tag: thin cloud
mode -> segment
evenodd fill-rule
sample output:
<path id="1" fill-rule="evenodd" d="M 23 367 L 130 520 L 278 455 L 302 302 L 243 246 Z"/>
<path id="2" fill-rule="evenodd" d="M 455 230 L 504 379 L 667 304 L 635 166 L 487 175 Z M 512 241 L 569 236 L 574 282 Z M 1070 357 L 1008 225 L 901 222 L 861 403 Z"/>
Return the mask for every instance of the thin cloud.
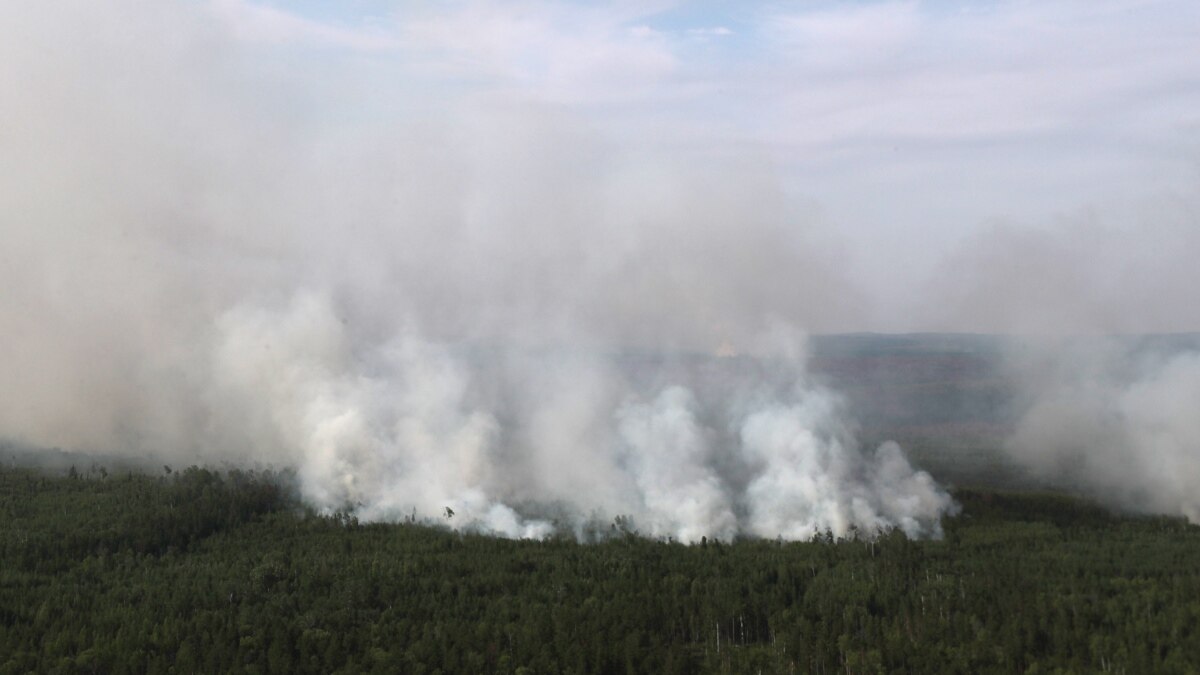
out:
<path id="1" fill-rule="evenodd" d="M 678 67 L 677 59 L 667 37 L 640 21 L 646 15 L 619 8 L 594 9 L 542 3 L 488 4 L 472 3 L 444 11 L 430 11 L 404 21 L 401 30 L 407 45 L 431 55 L 433 66 L 445 70 L 447 62 L 459 76 L 482 78 L 483 86 L 516 88 L 529 97 L 563 103 L 590 104 L 621 100 L 659 85 Z"/>
<path id="2" fill-rule="evenodd" d="M 733 30 L 724 26 L 713 26 L 711 27 L 689 28 L 685 32 L 688 36 L 701 39 L 716 38 L 720 38 L 730 36 L 734 34 Z"/>
<path id="3" fill-rule="evenodd" d="M 1163 4 L 1111 2 L 1082 10 L 1076 5 L 999 3 L 984 11 L 959 11 L 910 2 L 850 6 L 763 16 L 759 26 L 768 46 L 785 64 L 770 77 L 794 83 L 779 95 L 770 95 L 762 81 L 750 83 L 749 98 L 767 98 L 778 114 L 774 140 L 817 144 L 875 138 L 914 138 L 922 140 L 1010 140 L 1013 134 L 1073 133 L 1082 125 L 1119 121 L 1168 97 L 1200 101 L 1195 64 L 1200 55 L 1195 29 Z M 1190 91 L 1180 89 L 1181 80 L 1192 83 Z"/>
<path id="4" fill-rule="evenodd" d="M 348 28 L 306 18 L 285 10 L 244 0 L 211 0 L 209 8 L 224 23 L 236 38 L 247 42 L 273 45 L 294 44 L 308 46 L 340 48 L 358 51 L 379 51 L 397 48 L 398 43 L 395 37 L 377 28 Z"/>

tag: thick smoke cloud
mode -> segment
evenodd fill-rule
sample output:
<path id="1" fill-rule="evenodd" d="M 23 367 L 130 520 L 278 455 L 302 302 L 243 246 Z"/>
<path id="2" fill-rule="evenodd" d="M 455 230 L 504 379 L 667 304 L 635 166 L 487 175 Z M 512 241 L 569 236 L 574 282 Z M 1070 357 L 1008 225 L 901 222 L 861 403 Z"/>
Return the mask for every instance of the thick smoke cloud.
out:
<path id="1" fill-rule="evenodd" d="M 628 449 L 628 463 L 647 511 L 655 516 L 649 526 L 652 532 L 677 534 L 681 540 L 694 541 L 710 532 L 717 537 L 727 539 L 737 532 L 737 520 L 726 488 L 710 464 L 710 434 L 696 422 L 694 410 L 695 402 L 688 390 L 676 387 L 664 390 L 652 403 L 626 406 L 618 413 L 620 433 Z"/>
<path id="2" fill-rule="evenodd" d="M 769 359 L 775 375 L 767 379 L 736 365 L 705 359 L 728 370 L 704 377 L 660 359 L 590 351 L 582 356 L 557 350 L 517 353 L 509 346 L 473 355 L 466 348 L 432 343 L 406 331 L 377 344 L 356 345 L 326 296 L 302 295 L 280 308 L 235 308 L 218 321 L 221 335 L 212 373 L 221 429 L 253 430 L 254 448 L 274 448 L 280 460 L 296 466 L 306 499 L 323 510 L 352 509 L 360 518 L 392 520 L 443 513 L 451 525 L 518 537 L 540 537 L 564 528 L 585 539 L 604 534 L 603 525 L 617 515 L 625 518 L 624 526 L 648 535 L 694 542 L 709 537 L 728 540 L 740 534 L 803 540 L 828 531 L 840 537 L 899 529 L 914 537 L 940 535 L 939 517 L 954 505 L 926 473 L 914 470 L 893 442 L 868 455 L 860 451 L 837 396 L 806 379 L 798 346 Z M 647 364 L 656 364 L 652 379 L 638 381 Z M 659 378 L 686 383 L 658 387 Z"/>
<path id="3" fill-rule="evenodd" d="M 1022 412 L 1015 432 L 1006 445 L 1009 453 L 1039 475 L 1072 487 L 1115 507 L 1142 512 L 1176 515 L 1200 524 L 1200 421 L 1196 414 L 1200 391 L 1200 345 L 1193 340 L 1145 345 L 1130 340 L 1073 340 L 1067 345 L 1027 347 L 1015 361 L 1022 367 Z"/>
<path id="4" fill-rule="evenodd" d="M 355 75 L 370 66 L 336 54 L 316 65 L 286 49 L 240 45 L 203 5 L 69 2 L 13 4 L 0 17 L 0 81 L 12 97 L 0 110 L 0 287 L 0 329 L 7 361 L 0 378 L 0 435 L 20 442 L 190 462 L 249 462 L 296 467 L 304 497 L 320 509 L 350 509 L 363 519 L 420 518 L 517 537 L 539 537 L 561 528 L 587 538 L 619 515 L 643 533 L 689 541 L 742 534 L 804 538 L 826 530 L 840 536 L 897 527 L 914 536 L 935 535 L 952 501 L 892 445 L 864 455 L 836 397 L 804 376 L 801 347 L 759 350 L 759 336 L 784 323 L 834 330 L 860 311 L 861 297 L 810 241 L 815 223 L 798 222 L 785 204 L 770 161 L 755 153 L 705 168 L 604 135 L 565 110 L 523 102 L 520 96 L 444 90 L 412 94 L 412 108 L 372 100 Z M 678 365 L 671 357 L 723 347 L 781 360 L 775 375 L 756 380 L 716 358 L 716 372 Z M 429 84 L 400 71 L 401 89 Z"/>
<path id="5" fill-rule="evenodd" d="M 999 224 L 967 240 L 947 261 L 924 297 L 935 299 L 925 311 L 929 322 L 941 328 L 979 330 L 1020 335 L 1006 354 L 1004 373 L 1017 393 L 1013 406 L 1015 429 L 1005 444 L 1004 450 L 1040 482 L 1067 486 L 1117 508 L 1181 516 L 1200 523 L 1195 494 L 1200 494 L 1200 439 L 1195 413 L 1200 407 L 1200 370 L 1196 366 L 1200 345 L 1193 332 L 1200 323 L 1194 289 L 1200 287 L 1200 272 L 1194 261 L 1200 246 L 1200 191 L 1168 193 L 1102 210 L 1085 211 L 1038 226 Z"/>

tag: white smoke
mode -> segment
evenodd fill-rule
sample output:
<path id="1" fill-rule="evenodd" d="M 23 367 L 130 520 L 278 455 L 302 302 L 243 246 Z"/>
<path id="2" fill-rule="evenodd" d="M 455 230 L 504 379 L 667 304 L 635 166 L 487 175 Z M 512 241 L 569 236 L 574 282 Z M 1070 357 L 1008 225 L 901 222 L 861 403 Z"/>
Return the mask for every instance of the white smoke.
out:
<path id="1" fill-rule="evenodd" d="M 745 494 L 749 509 L 747 529 L 758 536 L 805 539 L 827 531 L 842 538 L 856 530 L 871 533 L 898 527 L 911 537 L 941 536 L 940 516 L 956 508 L 949 496 L 924 471 L 914 471 L 897 444 L 887 441 L 872 454 L 863 454 L 840 409 L 839 397 L 818 387 L 796 390 L 792 403 L 773 403 L 749 415 L 740 428 L 741 447 L 758 469 Z"/>
<path id="2" fill-rule="evenodd" d="M 1022 384 L 1023 408 L 1016 431 L 1006 445 L 1010 454 L 1039 475 L 1068 484 L 1112 506 L 1144 512 L 1183 516 L 1194 523 L 1200 523 L 1200 358 L 1200 352 L 1189 350 L 1137 349 L 1113 340 L 1088 340 L 1049 350 L 1026 350 L 1020 361 L 1022 369 L 1017 381 Z"/>
<path id="3" fill-rule="evenodd" d="M 430 343 L 409 330 L 376 344 L 355 345 L 328 296 L 304 292 L 282 307 L 238 307 L 221 316 L 214 360 L 211 414 L 222 429 L 244 428 L 257 453 L 296 465 L 304 498 L 324 511 L 347 510 L 364 520 L 398 520 L 412 516 L 511 537 L 545 537 L 557 528 L 543 513 L 554 511 L 568 520 L 557 525 L 581 535 L 585 521 L 626 517 L 628 526 L 650 536 L 696 542 L 706 537 L 727 540 L 739 535 L 807 539 L 827 531 L 838 537 L 875 534 L 897 527 L 912 537 L 940 536 L 939 518 L 954 506 L 926 473 L 912 470 L 895 443 L 884 444 L 872 457 L 861 454 L 836 395 L 804 380 L 798 347 L 787 349 L 777 368 L 792 382 L 783 399 L 760 382 L 732 379 L 728 391 L 708 392 L 708 411 L 687 386 L 641 387 L 622 376 L 618 362 L 555 354 L 508 356 L 509 366 L 496 371 L 492 353 L 473 366 L 460 349 Z M 505 408 L 503 402 L 524 395 L 528 401 Z"/>
<path id="4" fill-rule="evenodd" d="M 752 346 L 770 315 L 819 331 L 844 328 L 862 300 L 820 246 L 819 221 L 796 216 L 768 154 L 752 148 L 701 165 L 631 137 L 607 135 L 570 110 L 530 101 L 511 91 L 465 93 L 448 83 L 429 94 L 425 80 L 402 67 L 360 89 L 362 62 L 334 53 L 316 69 L 283 46 L 242 43 L 210 6 L 185 2 L 63 2 L 7 4 L 0 12 L 0 130 L 0 335 L 7 363 L 0 373 L 0 437 L 39 446 L 130 454 L 172 462 L 241 462 L 295 466 L 305 499 L 318 508 L 386 521 L 411 516 L 516 537 L 543 537 L 555 527 L 582 532 L 582 523 L 627 515 L 641 532 L 688 541 L 741 534 L 794 537 L 895 527 L 926 535 L 950 502 L 922 497 L 922 474 L 860 457 L 853 442 L 819 435 L 842 424 L 836 404 L 814 413 L 771 380 L 693 384 L 656 361 L 639 373 L 618 355 L 710 352 L 720 345 Z M 793 441 L 813 424 L 826 458 L 804 464 L 823 489 L 786 496 L 765 489 L 770 472 L 795 476 Z M 785 428 L 779 451 L 741 427 L 759 428 L 754 400 Z"/>
<path id="5" fill-rule="evenodd" d="M 407 333 L 364 354 L 354 352 L 343 325 L 335 317 L 327 299 L 304 293 L 281 311 L 239 307 L 222 316 L 215 375 L 220 393 L 233 410 L 261 418 L 248 420 L 257 432 L 247 443 L 272 439 L 297 470 L 304 498 L 325 511 L 348 509 L 364 520 L 400 520 L 414 510 L 427 517 L 450 513 L 454 524 L 513 537 L 541 537 L 550 532 L 548 523 L 521 520 L 512 510 L 488 497 L 496 464 L 492 456 L 500 429 L 494 416 L 469 406 L 467 372 L 442 349 Z"/>
<path id="6" fill-rule="evenodd" d="M 685 542 L 699 541 L 704 535 L 729 540 L 737 531 L 737 522 L 728 491 L 711 465 L 711 434 L 697 423 L 694 412 L 695 402 L 691 393 L 682 387 L 671 387 L 661 392 L 652 403 L 628 404 L 617 412 L 620 432 L 628 447 L 627 464 L 641 495 L 642 509 L 650 515 L 645 525 L 650 533 L 657 536 L 671 535 Z"/>

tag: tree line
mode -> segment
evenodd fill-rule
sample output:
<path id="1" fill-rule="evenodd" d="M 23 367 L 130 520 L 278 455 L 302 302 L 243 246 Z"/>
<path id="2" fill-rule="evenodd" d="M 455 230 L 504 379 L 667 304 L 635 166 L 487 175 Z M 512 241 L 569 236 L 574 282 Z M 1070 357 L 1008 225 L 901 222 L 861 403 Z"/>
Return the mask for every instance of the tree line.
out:
<path id="1" fill-rule="evenodd" d="M 640 537 L 624 528 L 603 542 L 583 545 L 563 536 L 542 541 L 512 541 L 414 523 L 364 524 L 345 514 L 319 515 L 299 504 L 285 474 L 191 468 L 158 475 L 94 470 L 53 474 L 18 468 L 0 469 L 0 673 L 541 673 L 971 673 L 1196 672 L 1200 658 L 1200 529 L 1179 519 L 1115 515 L 1089 503 L 1058 495 L 957 491 L 962 513 L 947 521 L 942 541 L 910 541 L 897 531 L 870 540 L 790 542 L 749 540 L 688 546 Z"/>

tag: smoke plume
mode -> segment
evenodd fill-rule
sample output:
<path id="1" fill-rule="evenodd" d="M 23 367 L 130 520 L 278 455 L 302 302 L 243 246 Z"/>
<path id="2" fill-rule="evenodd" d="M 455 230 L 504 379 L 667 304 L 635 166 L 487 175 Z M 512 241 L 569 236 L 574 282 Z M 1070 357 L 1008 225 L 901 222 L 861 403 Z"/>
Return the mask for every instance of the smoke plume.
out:
<path id="1" fill-rule="evenodd" d="M 1006 352 L 1004 376 L 1016 393 L 1012 405 L 1014 428 L 1003 449 L 1039 483 L 1066 486 L 1119 509 L 1182 516 L 1198 523 L 1196 494 L 1200 493 L 1200 434 L 1194 412 L 1200 408 L 1200 343 L 1192 331 L 1200 321 L 1193 295 L 1200 282 L 1194 259 L 1200 243 L 1198 191 L 1164 193 L 1127 203 L 1077 212 L 1042 224 L 1000 223 L 970 238 L 950 256 L 926 290 L 928 322 L 941 328 L 990 331 L 1018 335 Z"/>
<path id="2" fill-rule="evenodd" d="M 1200 473 L 1200 421 L 1195 413 L 1200 396 L 1200 347 L 1193 338 L 1168 340 L 1075 339 L 1066 345 L 1027 347 L 1014 362 L 1020 364 L 1021 413 L 1015 432 L 1006 445 L 1008 452 L 1039 475 L 1081 491 L 1114 507 L 1140 512 L 1185 516 L 1192 523 L 1200 523 L 1200 494 L 1196 480 Z"/>
<path id="3" fill-rule="evenodd" d="M 0 375 L 0 435 L 18 442 L 185 462 L 245 462 L 295 467 L 305 500 L 323 510 L 348 509 L 365 519 L 419 518 L 516 537 L 541 537 L 558 528 L 581 535 L 622 515 L 640 532 L 687 541 L 748 535 L 793 538 L 900 528 L 912 536 L 935 535 L 950 499 L 891 444 L 864 455 L 835 395 L 807 380 L 800 347 L 756 353 L 756 341 L 776 322 L 830 330 L 858 311 L 860 296 L 810 241 L 816 226 L 788 210 L 769 158 L 754 152 L 706 167 L 606 136 L 567 111 L 508 92 L 444 90 L 380 101 L 358 78 L 366 57 L 331 55 L 322 77 L 287 61 L 287 47 L 238 43 L 217 16 L 201 5 L 65 2 L 12 4 L 0 20 L 0 84 L 15 96 L 0 108 L 0 287 L 0 332 L 6 363 Z M 721 347 L 787 363 L 771 377 L 751 378 L 750 360 L 701 359 L 686 368 L 671 355 L 707 354 Z M 421 77 L 400 71 L 401 84 L 419 91 Z"/>
<path id="4" fill-rule="evenodd" d="M 912 537 L 940 535 L 939 517 L 954 505 L 926 473 L 914 470 L 893 442 L 868 455 L 859 449 L 838 396 L 806 378 L 800 343 L 763 358 L 775 374 L 756 373 L 743 362 L 699 356 L 702 367 L 673 365 L 663 356 L 590 350 L 581 354 L 560 348 L 518 349 L 509 344 L 485 348 L 434 343 L 407 329 L 378 342 L 356 343 L 325 295 L 302 294 L 280 307 L 239 307 L 221 316 L 212 373 L 218 428 L 252 430 L 253 453 L 273 448 L 277 459 L 297 467 L 305 499 L 323 510 L 351 510 L 361 518 L 390 520 L 443 513 L 450 525 L 517 537 L 539 537 L 564 529 L 586 539 L 614 517 L 622 516 L 624 529 L 687 542 L 744 535 L 806 539 L 825 532 L 842 537 L 900 528 Z"/>

